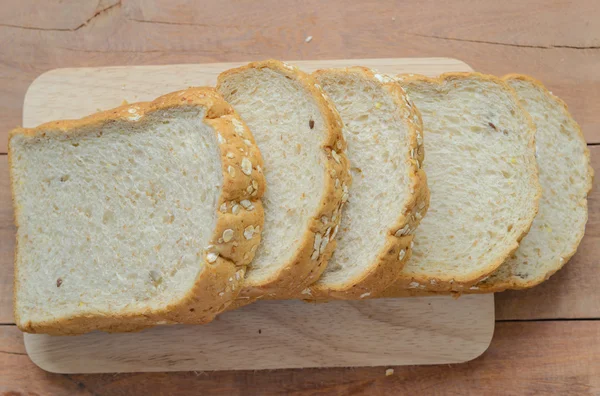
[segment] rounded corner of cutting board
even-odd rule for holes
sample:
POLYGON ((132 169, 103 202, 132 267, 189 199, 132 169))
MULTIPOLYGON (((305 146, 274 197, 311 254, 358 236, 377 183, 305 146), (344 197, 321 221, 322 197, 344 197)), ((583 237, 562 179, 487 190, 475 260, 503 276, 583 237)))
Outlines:
POLYGON ((35 98, 39 97, 40 93, 48 95, 46 90, 48 87, 52 87, 57 83, 54 75, 64 74, 68 76, 70 72, 74 72, 78 70, 77 68, 56 68, 44 72, 37 76, 28 86, 23 99, 23 111, 21 123, 25 127, 34 127, 41 123, 36 123, 36 125, 30 125, 28 122, 28 112, 30 109, 29 103, 32 97, 35 98))
POLYGON ((55 69, 51 69, 44 72, 37 76, 29 85, 26 91, 24 98, 25 104, 29 95, 33 92, 37 91, 38 86, 44 86, 52 84, 54 74, 66 73, 64 72, 69 73, 69 71, 78 70, 75 68, 57 68, 55 69))
POLYGON ((486 342, 478 343, 479 349, 473 351, 472 355, 467 356, 464 360, 458 361, 452 364, 460 364, 469 362, 474 360, 482 356, 489 348, 491 344, 493 338, 495 327, 492 325, 489 332, 489 336, 486 342))
POLYGON ((38 354, 37 351, 44 351, 44 349, 38 349, 37 341, 31 339, 35 336, 40 336, 26 333, 23 333, 23 339, 26 352, 29 358, 36 366, 45 371, 50 373, 61 374, 68 374, 68 371, 61 371, 56 369, 52 363, 52 361, 44 358, 44 353, 38 354), (32 342, 37 345, 31 345, 32 342))
POLYGON ((486 336, 480 338, 477 344, 478 348, 471 351, 472 353, 462 359, 465 359, 455 363, 458 364, 465 363, 476 359, 483 355, 490 347, 495 331, 495 293, 491 293, 487 294, 476 294, 471 296, 488 300, 484 303, 488 306, 489 317, 486 321, 482 321, 485 326, 483 333, 486 336))
POLYGON ((460 66, 460 68, 464 70, 465 71, 474 71, 474 69, 467 63, 459 59, 450 57, 440 57, 442 58, 437 58, 437 59, 450 61, 460 66))

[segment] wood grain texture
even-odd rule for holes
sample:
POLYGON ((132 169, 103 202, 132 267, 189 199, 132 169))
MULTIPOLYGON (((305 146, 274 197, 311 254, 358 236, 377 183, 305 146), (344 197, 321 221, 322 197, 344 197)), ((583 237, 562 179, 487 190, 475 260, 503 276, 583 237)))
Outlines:
POLYGON ((0 108, 0 152, 6 152, 6 131, 21 123, 22 105, 26 89, 37 76, 48 70, 63 67, 222 62, 272 57, 286 59, 372 58, 442 56, 462 59, 478 71, 500 75, 511 72, 530 74, 540 79, 569 104, 575 118, 582 126, 588 142, 600 142, 600 116, 596 105, 600 100, 600 26, 596 22, 600 17, 600 9, 594 1, 555 0, 549 4, 544 0, 521 1, 463 0, 443 4, 433 0, 420 1, 417 5, 409 1, 371 0, 356 3, 344 0, 295 2, 268 0, 259 4, 251 0, 208 2, 197 0, 127 0, 81 0, 36 2, 32 0, 11 2, 5 0, 0 8, 0 108), (307 36, 314 37, 309 43, 304 42, 307 36))
POLYGON ((194 371, 270 369, 318 367, 343 367, 453 363, 471 360, 483 353, 490 344, 494 327, 493 295, 478 295, 457 299, 447 296, 359 301, 340 301, 318 304, 309 304, 299 301, 262 301, 237 310, 224 313, 214 322, 201 326, 160 326, 137 333, 108 334, 98 332, 75 337, 25 334, 25 345, 30 358, 40 367, 50 372, 67 373, 143 372, 152 371, 194 371))
POLYGON ((0 393, 17 392, 24 394, 83 395, 174 394, 181 395, 196 395, 201 390, 202 394, 253 395, 293 394, 298 395, 333 394, 360 394, 379 395, 402 394, 518 395, 558 394, 563 395, 594 395, 600 393, 600 321, 559 322, 530 322, 498 323, 493 341, 484 355, 466 364, 450 365, 392 367, 394 371, 389 377, 385 375, 387 367, 288 370, 154 373, 83 375, 61 375, 47 373, 35 366, 24 352, 22 334, 13 326, 0 326, 0 393))
MULTIPOLYGON (((247 62, 192 64, 95 68, 69 68, 52 70, 40 76, 32 83, 27 92, 23 112, 23 127, 33 127, 45 122, 60 119, 79 118, 97 111, 109 109, 121 105, 124 100, 128 102, 149 101, 161 95, 193 86, 214 86, 218 75, 226 70, 243 65, 247 62)), ((309 61, 291 61, 290 64, 296 65, 306 71, 311 72, 321 68, 336 67, 349 67, 359 65, 374 68, 384 73, 417 73, 434 76, 446 71, 472 71, 470 67, 461 61, 449 58, 393 58, 391 59, 362 59, 309 61)))

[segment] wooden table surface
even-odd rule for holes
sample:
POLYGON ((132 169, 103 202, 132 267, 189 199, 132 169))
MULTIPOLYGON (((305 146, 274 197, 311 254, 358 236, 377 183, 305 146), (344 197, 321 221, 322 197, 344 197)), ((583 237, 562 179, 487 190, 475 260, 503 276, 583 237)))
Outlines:
POLYGON ((458 365, 395 367, 393 375, 385 376, 387 367, 249 372, 56 375, 39 370, 25 354, 21 333, 13 324, 11 294, 14 227, 12 223, 6 154, 6 132, 21 122, 23 98, 27 88, 36 76, 52 68, 91 66, 219 62, 261 59, 271 57, 289 60, 310 59, 410 57, 453 57, 463 60, 479 71, 500 75, 511 72, 528 73, 542 80, 550 89, 568 103, 589 144, 596 174, 600 176, 600 7, 597 1, 536 0, 384 1, 271 1, 109 0, 2 0, 0 10, 0 255, 0 394, 124 395, 133 393, 194 394, 198 392, 232 394, 262 394, 285 393, 310 394, 397 394, 402 392, 436 394, 600 394, 600 271, 600 188, 597 178, 589 201, 590 215, 586 234, 578 253, 565 268, 543 285, 528 291, 503 293, 496 296, 496 333, 488 351, 474 361, 458 365))

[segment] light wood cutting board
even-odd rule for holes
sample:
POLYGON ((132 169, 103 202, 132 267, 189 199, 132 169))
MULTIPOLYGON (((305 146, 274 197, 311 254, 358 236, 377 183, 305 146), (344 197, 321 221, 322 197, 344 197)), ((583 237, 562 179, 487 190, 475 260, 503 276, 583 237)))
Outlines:
MULTIPOLYGON (((458 299, 444 296, 310 304, 297 301, 264 301, 222 315, 213 323, 203 326, 162 326, 131 334, 107 334, 97 332, 82 336, 64 337, 25 334, 25 345, 30 358, 43 369, 54 372, 75 373, 205 370, 226 370, 350 366, 381 366, 453 363, 463 362, 477 357, 488 348, 494 329, 494 312, 493 295, 466 295, 458 299)), ((219 72, 245 63, 232 63, 65 69, 54 70, 44 74, 32 83, 25 97, 23 125, 28 128, 53 119, 74 118, 118 106, 125 100, 129 102, 150 100, 162 94, 192 86, 213 85, 219 72)), ((290 62, 309 72, 319 68, 361 65, 375 68, 384 73, 419 73, 433 76, 446 71, 471 71, 469 66, 457 60, 444 58, 416 58, 412 59, 374 59, 290 62)))

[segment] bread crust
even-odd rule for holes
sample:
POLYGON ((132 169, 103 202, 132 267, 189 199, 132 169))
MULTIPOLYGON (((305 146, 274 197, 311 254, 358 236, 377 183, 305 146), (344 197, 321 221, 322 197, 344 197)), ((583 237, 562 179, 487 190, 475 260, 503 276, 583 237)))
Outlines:
POLYGON ((483 281, 476 284, 477 289, 470 288, 464 293, 479 293, 500 292, 509 289, 525 289, 533 287, 543 282, 562 268, 576 252, 585 232, 585 225, 587 222, 587 198, 592 188, 594 173, 591 163, 590 153, 584 136, 579 125, 572 117, 565 102, 551 93, 542 82, 529 76, 520 74, 508 74, 502 77, 502 81, 519 80, 530 83, 545 93, 547 97, 557 103, 564 112, 565 116, 572 121, 577 139, 581 141, 584 147, 584 154, 587 160, 588 167, 586 192, 581 204, 586 208, 586 221, 582 222, 582 225, 576 232, 577 237, 575 242, 567 248, 565 256, 557 257, 553 262, 547 263, 548 270, 544 276, 535 279, 525 280, 518 277, 511 277, 507 279, 502 279, 494 278, 494 282, 490 283, 483 281))
MULTIPOLYGON (((507 244, 501 254, 484 268, 474 271, 468 276, 455 277, 448 273, 445 277, 433 277, 415 274, 411 275, 402 273, 384 294, 388 296, 401 295, 405 294, 404 290, 411 289, 417 289, 425 291, 436 291, 445 292, 462 291, 467 289, 496 270, 518 247, 521 240, 529 231, 538 210, 538 203, 541 196, 541 187, 538 180, 538 171, 537 164, 534 159, 528 165, 531 186, 534 190, 532 211, 528 212, 515 240, 507 244)), ((520 104, 515 91, 503 80, 495 76, 472 72, 453 72, 443 74, 436 78, 431 78, 419 75, 410 74, 396 76, 402 85, 417 82, 423 82, 435 85, 440 85, 449 81, 474 78, 483 81, 489 81, 499 85, 514 98, 514 102, 522 111, 527 121, 529 138, 528 143, 528 148, 531 153, 535 153, 535 136, 536 128, 530 116, 520 104)))
POLYGON ((342 132, 342 121, 337 111, 325 93, 312 76, 301 71, 297 67, 275 60, 255 62, 223 72, 218 76, 217 91, 222 85, 224 80, 234 75, 250 69, 262 69, 267 68, 298 82, 314 99, 325 121, 326 133, 321 145, 326 161, 324 168, 325 186, 318 206, 309 221, 298 248, 290 260, 280 267, 276 273, 260 282, 246 283, 237 299, 230 309, 242 306, 261 298, 280 299, 291 297, 319 278, 335 248, 335 239, 328 240, 339 221, 341 209, 347 198, 344 194, 351 185, 350 166, 345 153, 346 145, 342 132), (315 249, 315 239, 322 241, 315 249), (326 235, 328 242, 323 242, 326 235))
POLYGON ((210 244, 204 252, 204 269, 198 273, 194 286, 182 297, 162 307, 114 312, 85 311, 76 315, 38 322, 22 320, 17 308, 17 291, 19 287, 19 252, 18 239, 15 251, 15 273, 13 302, 16 324, 23 331, 31 333, 44 333, 56 335, 69 335, 80 334, 95 330, 114 332, 137 331, 158 324, 189 323, 198 324, 209 322, 233 301, 241 289, 246 266, 252 259, 259 242, 264 220, 262 204, 260 200, 265 188, 265 181, 261 169, 264 165, 259 151, 250 132, 230 105, 213 88, 192 88, 162 96, 151 102, 130 104, 75 120, 52 121, 30 129, 18 128, 10 132, 8 158, 11 171, 11 188, 15 213, 15 225, 19 227, 20 212, 16 201, 12 159, 15 154, 11 142, 15 135, 33 139, 49 137, 66 139, 77 134, 87 134, 108 124, 118 122, 126 123, 130 127, 152 121, 152 116, 156 111, 189 107, 206 108, 206 113, 203 122, 212 127, 220 149, 223 179, 223 184, 217 209, 217 221, 210 244), (240 206, 237 215, 231 213, 232 201, 237 203, 244 199, 251 202, 252 211, 240 206), (250 239, 240 237, 248 226, 259 226, 250 239), (224 229, 233 229, 234 237, 228 244, 222 238, 224 229), (246 158, 252 165, 249 176, 243 170, 242 163, 246 158), (207 257, 209 253, 217 253, 217 259, 210 263, 207 257), (224 204, 228 207, 224 212, 219 209, 224 204), (228 170, 232 167, 236 170, 235 175, 228 170), (251 192, 248 186, 254 186, 251 192))
POLYGON ((389 95, 395 103, 402 119, 406 120, 407 134, 409 144, 406 161, 409 165, 410 193, 403 205, 403 210, 392 226, 388 228, 384 243, 376 258, 370 265, 368 269, 350 281, 342 284, 328 284, 318 281, 302 291, 297 297, 308 301, 339 299, 359 299, 378 295, 398 277, 405 263, 411 255, 413 233, 420 221, 426 214, 429 204, 429 191, 427 184, 425 172, 421 168, 424 158, 423 133, 421 116, 419 111, 410 101, 403 88, 393 79, 368 68, 358 66, 342 69, 331 69, 319 70, 313 73, 317 77, 327 74, 342 76, 346 74, 355 74, 367 80, 380 85, 389 95))

